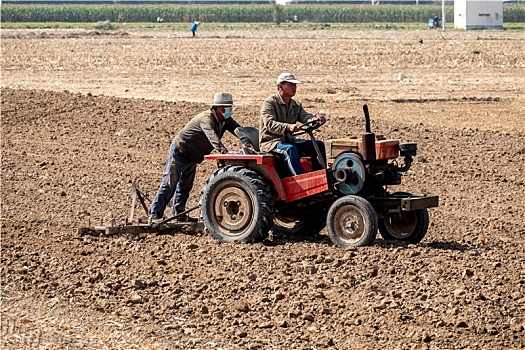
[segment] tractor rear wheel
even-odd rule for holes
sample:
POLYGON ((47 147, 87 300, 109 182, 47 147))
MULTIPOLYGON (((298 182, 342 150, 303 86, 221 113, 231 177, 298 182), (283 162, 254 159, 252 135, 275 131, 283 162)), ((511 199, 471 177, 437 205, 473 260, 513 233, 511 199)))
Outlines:
MULTIPOLYGON (((423 239, 427 232, 429 224, 428 210, 425 208, 412 211, 402 211, 399 213, 386 214, 385 217, 378 220, 378 225, 379 231, 384 240, 390 240, 404 241, 414 244, 418 243, 423 239)), ((391 195, 394 196, 413 196, 413 194, 406 192, 396 192, 391 195)))
POLYGON ((239 241, 250 243, 263 240, 268 237, 268 232, 273 222, 273 198, 269 185, 253 170, 239 166, 229 166, 220 169, 209 179, 203 189, 200 203, 202 220, 206 230, 211 236, 220 241, 229 243, 239 241))
POLYGON ((327 227, 329 236, 333 243, 341 247, 360 246, 364 246, 371 245, 374 241, 377 234, 378 224, 376 213, 372 205, 364 198, 352 195, 348 195, 340 198, 333 203, 328 212, 327 219, 327 227))

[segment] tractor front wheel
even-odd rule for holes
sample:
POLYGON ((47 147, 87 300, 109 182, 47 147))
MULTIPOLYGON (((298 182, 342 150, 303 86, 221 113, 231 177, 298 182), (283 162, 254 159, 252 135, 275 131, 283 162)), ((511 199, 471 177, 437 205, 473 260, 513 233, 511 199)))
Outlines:
POLYGON ((333 243, 341 247, 360 246, 364 246, 371 245, 374 241, 377 233, 378 225, 376 214, 372 205, 366 200, 361 197, 349 195, 340 198, 333 203, 328 212, 327 219, 327 227, 329 236, 333 243))
POLYGON ((263 180, 261 176, 251 169, 239 166, 230 166, 219 169, 207 182, 203 189, 200 203, 202 220, 206 230, 210 235, 219 241, 228 243, 239 241, 252 243, 266 239, 273 222, 273 198, 269 185, 263 180))

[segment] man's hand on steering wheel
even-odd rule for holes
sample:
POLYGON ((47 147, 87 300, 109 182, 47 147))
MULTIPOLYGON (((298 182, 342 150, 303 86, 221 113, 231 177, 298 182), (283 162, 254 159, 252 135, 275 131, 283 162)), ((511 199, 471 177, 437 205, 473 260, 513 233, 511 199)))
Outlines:
POLYGON ((287 124, 287 128, 286 126, 287 131, 291 132, 292 133, 299 131, 302 124, 299 122, 298 122, 294 124, 287 124))
POLYGON ((304 134, 317 129, 326 123, 326 117, 323 115, 319 115, 313 118, 312 118, 303 124, 302 125, 299 121, 297 124, 289 124, 294 126, 298 126, 298 131, 294 131, 293 134, 295 136, 303 135, 304 134))

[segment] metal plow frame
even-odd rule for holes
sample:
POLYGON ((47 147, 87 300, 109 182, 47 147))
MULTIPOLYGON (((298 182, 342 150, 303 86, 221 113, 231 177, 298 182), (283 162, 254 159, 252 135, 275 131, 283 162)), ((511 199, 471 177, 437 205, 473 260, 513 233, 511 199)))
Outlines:
POLYGON ((99 235, 110 236, 125 233, 131 234, 154 233, 169 234, 167 233, 184 232, 200 233, 204 232, 204 226, 202 222, 180 222, 176 223, 170 222, 179 216, 185 214, 198 208, 200 206, 196 206, 184 212, 163 221, 157 224, 149 224, 141 217, 135 218, 135 211, 138 200, 145 212, 146 218, 148 213, 148 206, 145 201, 151 202, 151 200, 140 190, 135 182, 132 185, 133 190, 131 210, 129 218, 126 218, 125 223, 119 225, 115 224, 113 219, 110 226, 95 226, 81 227, 77 229, 77 234, 82 235, 99 235))

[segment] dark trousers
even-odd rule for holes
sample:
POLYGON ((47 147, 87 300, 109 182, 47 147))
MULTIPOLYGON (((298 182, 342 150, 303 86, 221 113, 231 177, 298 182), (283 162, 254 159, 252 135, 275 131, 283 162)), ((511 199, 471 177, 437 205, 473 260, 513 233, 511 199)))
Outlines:
POLYGON ((174 142, 172 142, 166 163, 164 169, 160 186, 149 210, 149 216, 155 219, 164 217, 164 212, 169 202, 173 196, 172 212, 173 216, 186 210, 186 204, 191 190, 193 186, 196 170, 197 163, 192 162, 183 156, 176 148, 174 142))

